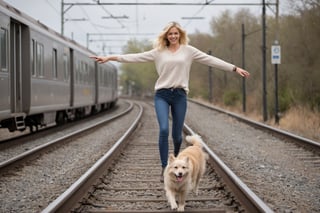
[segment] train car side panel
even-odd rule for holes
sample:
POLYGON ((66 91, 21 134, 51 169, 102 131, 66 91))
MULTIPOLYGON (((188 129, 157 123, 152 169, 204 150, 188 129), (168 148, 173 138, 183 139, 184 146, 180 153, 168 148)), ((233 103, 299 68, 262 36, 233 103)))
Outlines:
POLYGON ((69 48, 64 47, 64 45, 35 31, 32 31, 31 36, 31 42, 32 66, 31 73, 32 77, 31 84, 31 103, 30 114, 54 111, 70 107, 70 57, 69 48))
POLYGON ((112 68, 113 72, 112 70, 112 81, 111 79, 112 83, 112 105, 113 105, 117 102, 118 98, 118 70, 113 64, 112 68))
POLYGON ((110 64, 110 69, 108 73, 107 84, 108 84, 108 88, 110 88, 111 103, 111 107, 115 104, 118 98, 118 76, 117 69, 114 65, 110 64))
POLYGON ((10 86, 9 65, 9 29, 10 21, 9 17, 5 16, 4 14, 0 13, 0 98, 0 121, 4 119, 10 118, 11 114, 10 105, 10 101, 11 97, 10 92, 10 86))
POLYGON ((103 66, 99 65, 98 68, 98 103, 103 105, 109 107, 113 105, 112 103, 116 102, 117 96, 117 73, 115 68, 112 64, 108 63, 103 66))
MULTIPOLYGON (((98 91, 98 102, 99 104, 103 104, 107 105, 108 99, 109 101, 111 97, 108 97, 108 91, 106 77, 107 79, 107 67, 105 66, 99 66, 98 64, 98 85, 97 83, 98 91)), ((104 108, 106 107, 108 106, 104 106, 104 108)))
POLYGON ((74 91, 73 95, 74 100, 73 105, 74 108, 82 108, 87 112, 83 112, 86 114, 91 113, 91 107, 95 105, 95 92, 96 94, 95 85, 96 80, 95 77, 95 66, 94 61, 90 59, 87 55, 82 53, 78 51, 74 51, 74 64, 75 68, 74 77, 74 85, 73 89, 74 91))

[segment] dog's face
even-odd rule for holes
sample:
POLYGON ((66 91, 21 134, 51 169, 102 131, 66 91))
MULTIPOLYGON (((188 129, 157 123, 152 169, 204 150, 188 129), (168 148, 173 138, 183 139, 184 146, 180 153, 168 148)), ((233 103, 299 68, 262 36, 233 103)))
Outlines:
POLYGON ((169 169, 169 174, 171 178, 177 182, 183 182, 187 177, 189 173, 189 161, 188 157, 186 157, 182 159, 176 159, 172 154, 169 158, 169 165, 168 163, 169 169))

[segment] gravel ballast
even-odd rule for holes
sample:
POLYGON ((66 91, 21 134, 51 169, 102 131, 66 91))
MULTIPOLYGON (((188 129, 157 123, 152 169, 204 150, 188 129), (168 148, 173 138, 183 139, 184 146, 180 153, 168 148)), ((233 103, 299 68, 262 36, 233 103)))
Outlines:
POLYGON ((289 142, 284 141, 267 133, 249 126, 227 116, 213 111, 188 101, 188 109, 186 121, 195 131, 204 136, 204 140, 212 150, 217 153, 220 158, 262 199, 276 212, 320 212, 320 167, 305 160, 309 157, 318 157, 314 153, 309 152, 298 146, 289 142))
MULTIPOLYGON (((135 108, 126 116, 122 117, 121 119, 104 126, 93 132, 59 147, 44 154, 33 160, 15 168, 15 170, 11 170, 0 175, 0 212, 39 212, 60 195, 95 163, 101 156, 107 152, 114 143, 120 138, 136 117, 139 109, 135 108)), ((58 131, 57 137, 64 133, 58 131)), ((77 126, 72 127, 77 129, 77 126)))
MULTIPOLYGON (((305 159, 317 157, 314 153, 309 152, 294 144, 287 142, 260 130, 239 122, 226 115, 218 113, 188 101, 188 108, 186 122, 193 130, 200 134, 208 145, 242 180, 251 189, 276 212, 286 213, 295 212, 320 212, 320 168, 305 159)), ((32 162, 28 162, 12 171, 0 175, 0 212, 39 212, 71 185, 76 180, 116 141, 122 132, 119 128, 128 126, 134 118, 137 110, 126 117, 105 127, 92 134, 88 135, 63 147, 40 156, 32 162)))

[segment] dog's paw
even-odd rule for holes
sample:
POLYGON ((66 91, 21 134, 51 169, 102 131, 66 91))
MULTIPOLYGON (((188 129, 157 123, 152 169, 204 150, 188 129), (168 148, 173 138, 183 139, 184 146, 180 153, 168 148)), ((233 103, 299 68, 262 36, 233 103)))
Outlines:
POLYGON ((184 206, 179 206, 177 210, 179 212, 183 212, 184 210, 184 206))
POLYGON ((171 203, 171 209, 174 210, 178 209, 178 207, 177 203, 171 203))

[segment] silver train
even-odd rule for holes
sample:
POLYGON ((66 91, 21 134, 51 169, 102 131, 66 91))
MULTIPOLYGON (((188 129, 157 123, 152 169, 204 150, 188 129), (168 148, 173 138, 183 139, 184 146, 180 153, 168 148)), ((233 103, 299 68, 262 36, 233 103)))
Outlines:
POLYGON ((117 68, 111 64, 98 64, 87 56, 95 54, 87 49, 51 30, 44 25, 16 9, 4 2, 0 0, 0 128, 7 128, 11 131, 19 130, 24 131, 28 126, 33 132, 33 128, 54 123, 60 124, 66 121, 82 117, 114 106, 118 98, 117 91, 117 68))

